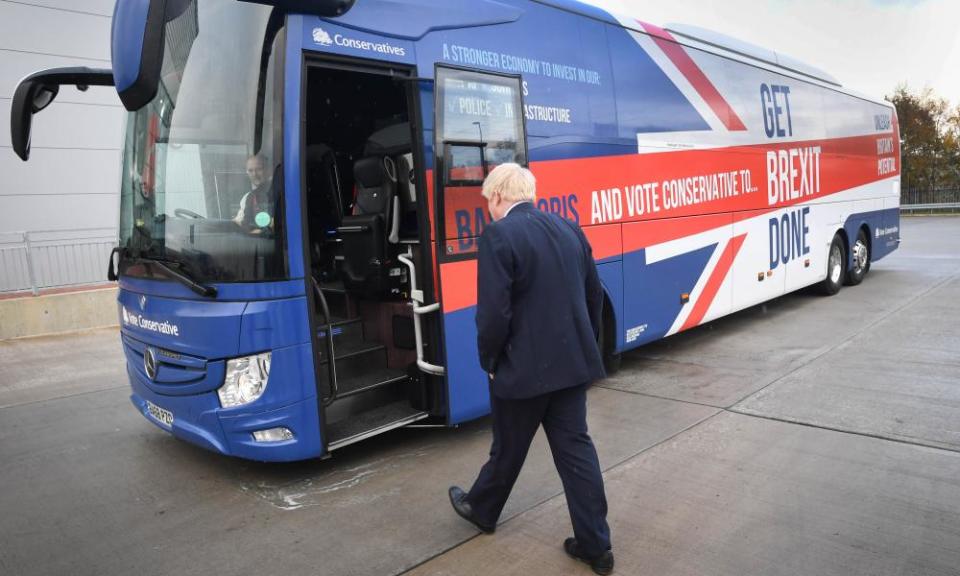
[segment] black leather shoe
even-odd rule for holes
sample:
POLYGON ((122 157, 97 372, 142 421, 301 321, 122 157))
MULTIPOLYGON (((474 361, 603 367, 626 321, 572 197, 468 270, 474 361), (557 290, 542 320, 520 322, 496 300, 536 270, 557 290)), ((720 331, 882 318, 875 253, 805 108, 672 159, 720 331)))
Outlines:
POLYGON ((470 522, 483 532, 489 534, 494 533, 496 526, 489 526, 479 523, 473 516, 473 511, 471 506, 467 499, 467 495, 462 489, 457 486, 451 486, 448 491, 451 504, 458 515, 470 522))
POLYGON ((599 556, 591 557, 587 556, 581 549, 579 544, 576 539, 571 537, 566 539, 563 544, 564 550, 568 555, 589 565, 595 573, 604 576, 613 572, 614 564, 614 559, 612 551, 607 550, 599 556))

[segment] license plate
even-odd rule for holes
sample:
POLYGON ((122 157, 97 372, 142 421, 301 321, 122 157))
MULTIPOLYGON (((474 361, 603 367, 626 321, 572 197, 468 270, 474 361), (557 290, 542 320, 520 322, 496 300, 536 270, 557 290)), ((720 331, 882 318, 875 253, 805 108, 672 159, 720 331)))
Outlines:
POLYGON ((149 401, 146 401, 148 412, 155 420, 168 427, 172 427, 173 421, 173 413, 158 406, 149 401))

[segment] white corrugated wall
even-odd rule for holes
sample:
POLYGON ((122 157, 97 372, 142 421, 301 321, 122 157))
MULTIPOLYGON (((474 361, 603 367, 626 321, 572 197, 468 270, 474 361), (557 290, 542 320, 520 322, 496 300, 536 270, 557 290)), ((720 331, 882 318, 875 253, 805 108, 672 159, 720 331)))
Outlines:
POLYGON ((116 237, 119 203, 120 153, 124 112, 114 89, 93 87, 85 93, 64 86, 55 102, 34 119, 31 160, 26 164, 14 155, 10 144, 9 127, 11 99, 18 81, 31 72, 45 68, 67 66, 110 67, 110 26, 114 0, 0 0, 0 292, 30 288, 22 232, 30 232, 34 256, 34 282, 44 287, 105 281, 106 253, 116 237))

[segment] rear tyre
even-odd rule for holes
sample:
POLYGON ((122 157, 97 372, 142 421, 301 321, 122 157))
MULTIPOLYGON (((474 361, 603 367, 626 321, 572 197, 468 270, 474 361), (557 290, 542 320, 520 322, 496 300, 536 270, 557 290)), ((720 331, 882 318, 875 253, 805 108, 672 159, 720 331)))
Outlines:
POLYGON ((851 268, 846 272, 845 279, 845 284, 851 286, 860 284, 870 267, 870 249, 866 233, 862 228, 858 234, 857 240, 851 250, 851 268))
POLYGON ((828 255, 827 270, 827 276, 818 286, 819 291, 825 295, 834 295, 839 291, 842 285, 845 274, 846 253, 843 239, 840 234, 836 234, 833 239, 828 255))

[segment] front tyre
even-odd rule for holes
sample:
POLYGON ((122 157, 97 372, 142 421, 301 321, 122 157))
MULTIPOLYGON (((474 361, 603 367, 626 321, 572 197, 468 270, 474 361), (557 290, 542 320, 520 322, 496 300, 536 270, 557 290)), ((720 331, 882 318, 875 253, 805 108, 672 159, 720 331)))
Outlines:
POLYGON ((604 352, 603 356, 603 360, 605 371, 608 376, 616 374, 620 370, 622 362, 622 353, 608 352, 604 352))
POLYGON ((827 271, 827 276, 818 286, 819 291, 825 295, 834 295, 839 291, 842 285, 845 274, 845 264, 846 260, 844 242, 840 234, 836 234, 833 238, 828 256, 827 271))
POLYGON ((856 242, 851 250, 852 261, 850 269, 846 272, 845 279, 845 284, 853 286, 860 284, 870 267, 870 251, 866 232, 860 228, 856 242))
POLYGON ((604 312, 601 316, 601 324, 599 332, 598 345, 603 362, 605 371, 609 377, 620 370, 622 359, 622 354, 615 352, 615 343, 616 343, 614 331, 615 322, 607 312, 605 303, 605 307, 604 312))

